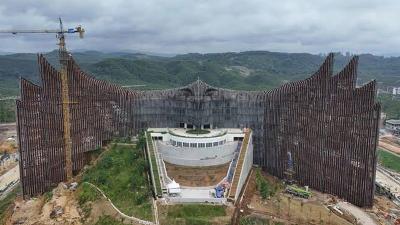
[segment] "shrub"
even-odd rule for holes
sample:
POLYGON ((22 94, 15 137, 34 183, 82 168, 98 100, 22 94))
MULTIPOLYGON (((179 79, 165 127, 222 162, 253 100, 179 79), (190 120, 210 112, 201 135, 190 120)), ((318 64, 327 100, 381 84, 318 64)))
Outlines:
POLYGON ((225 207, 221 206, 208 205, 196 204, 189 204, 185 205, 177 205, 169 206, 167 214, 167 221, 164 223, 173 225, 177 224, 196 225, 207 225, 211 224, 209 221, 216 217, 226 216, 225 207))
POLYGON ((51 200, 53 196, 53 192, 51 191, 47 191, 49 192, 44 193, 43 197, 44 195, 44 201, 47 202, 51 200))
POLYGON ((93 187, 86 183, 83 183, 80 188, 78 196, 78 202, 81 206, 90 201, 94 201, 100 197, 100 195, 97 190, 96 191, 93 187))
POLYGON ((108 169, 112 166, 113 162, 111 157, 107 157, 103 159, 99 162, 98 166, 103 169, 108 169))
POLYGON ((240 225, 269 225, 270 223, 271 222, 267 219, 260 218, 251 216, 252 217, 242 217, 240 220, 240 225))
POLYGON ((101 216, 97 222, 96 221, 95 225, 123 225, 125 224, 116 220, 110 216, 106 215, 108 216, 101 216))
POLYGON ((262 198, 265 199, 270 196, 273 196, 277 190, 277 187, 269 183, 261 173, 260 169, 258 169, 256 173, 256 182, 257 190, 259 191, 262 198))

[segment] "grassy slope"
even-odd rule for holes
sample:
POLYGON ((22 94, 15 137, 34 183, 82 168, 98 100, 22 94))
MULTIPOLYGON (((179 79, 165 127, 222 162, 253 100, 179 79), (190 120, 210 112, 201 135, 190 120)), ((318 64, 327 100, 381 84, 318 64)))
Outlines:
POLYGON ((86 171, 83 177, 83 180, 94 184, 104 191, 105 193, 120 210, 126 214, 141 218, 141 219, 152 220, 152 204, 149 200, 151 196, 150 189, 147 178, 146 169, 147 166, 141 149, 142 143, 135 148, 125 145, 113 145, 109 151, 105 153, 101 160, 93 167, 86 171))
POLYGON ((166 218, 164 218, 163 224, 174 225, 207 225, 212 224, 211 220, 218 217, 226 216, 225 206, 202 205, 194 204, 188 204, 186 205, 172 205, 168 206, 166 214, 166 218))
POLYGON ((4 224, 5 221, 2 220, 4 220, 10 206, 13 204, 14 200, 18 193, 21 193, 21 187, 19 184, 17 188, 16 188, 10 193, 2 200, 0 200, 0 224, 4 224))
POLYGON ((101 217, 100 217, 98 221, 94 224, 97 225, 125 225, 125 224, 116 220, 110 216, 103 216, 101 217))
POLYGON ((240 220, 240 225, 283 225, 283 223, 279 222, 273 222, 267 219, 255 217, 256 216, 248 216, 246 217, 242 217, 240 220))
POLYGON ((400 172, 400 156, 396 156, 395 154, 387 152, 387 151, 380 149, 378 151, 378 159, 381 164, 385 167, 393 170, 397 172, 400 172))
POLYGON ((0 123, 10 122, 14 122, 15 120, 15 100, 3 100, 5 101, 0 101, 0 123))

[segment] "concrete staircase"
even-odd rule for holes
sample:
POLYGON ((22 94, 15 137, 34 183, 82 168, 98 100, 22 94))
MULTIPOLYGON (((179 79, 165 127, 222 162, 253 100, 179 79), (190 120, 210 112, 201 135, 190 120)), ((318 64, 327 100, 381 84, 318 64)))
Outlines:
POLYGON ((249 129, 245 134, 240 151, 239 156, 234 173, 231 185, 228 196, 229 199, 234 200, 238 185, 239 181, 239 180, 243 166, 244 159, 245 157, 249 142, 249 139, 251 132, 249 129))

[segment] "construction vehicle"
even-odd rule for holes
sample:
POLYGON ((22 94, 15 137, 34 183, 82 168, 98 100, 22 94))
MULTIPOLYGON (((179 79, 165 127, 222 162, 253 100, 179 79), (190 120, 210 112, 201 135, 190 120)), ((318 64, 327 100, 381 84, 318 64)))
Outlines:
POLYGON ((287 168, 284 173, 285 175, 285 184, 287 185, 284 191, 295 196, 301 197, 307 199, 311 197, 311 193, 308 189, 308 186, 305 187, 305 189, 301 188, 294 184, 294 180, 293 177, 295 173, 294 169, 294 165, 292 155, 290 151, 287 152, 288 159, 287 164, 287 168))
POLYGON ((65 34, 71 34, 78 33, 80 38, 84 38, 83 37, 85 31, 80 25, 74 28, 71 28, 64 30, 63 24, 61 18, 59 18, 59 29, 50 30, 46 29, 40 30, 6 30, 0 31, 0 33, 10 33, 14 35, 24 33, 49 33, 56 34, 56 38, 58 39, 59 53, 59 60, 61 68, 60 72, 61 76, 62 91, 63 119, 64 140, 64 144, 66 160, 66 166, 65 164, 67 182, 72 179, 72 144, 70 128, 71 128, 70 119, 70 113, 69 104, 72 104, 69 100, 69 92, 67 72, 67 66, 70 59, 70 54, 66 51, 65 34))
POLYGON ((293 184, 294 182, 293 177, 295 172, 294 171, 293 161, 292 156, 290 151, 288 151, 287 154, 288 157, 287 168, 284 172, 285 176, 285 183, 289 185, 293 184))
POLYGON ((309 198, 312 196, 312 193, 309 191, 307 185, 305 189, 302 188, 295 185, 287 185, 285 191, 288 193, 299 197, 308 199, 309 198))

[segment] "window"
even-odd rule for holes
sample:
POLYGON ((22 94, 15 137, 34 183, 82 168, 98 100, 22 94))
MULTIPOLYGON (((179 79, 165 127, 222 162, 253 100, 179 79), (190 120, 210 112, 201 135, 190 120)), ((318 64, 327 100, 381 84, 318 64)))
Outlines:
POLYGON ((206 143, 206 147, 212 147, 212 143, 206 143))
POLYGON ((223 145, 225 143, 223 141, 219 141, 219 145, 223 145))
POLYGON ((182 142, 177 142, 177 146, 180 147, 182 147, 182 142))
POLYGON ((200 148, 204 148, 205 147, 205 143, 198 143, 198 147, 200 148))
POLYGON ((190 143, 190 147, 195 148, 197 148, 197 143, 190 143))
POLYGON ((171 139, 171 143, 174 147, 175 146, 177 145, 176 141, 172 140, 171 139))
POLYGON ((184 147, 189 147, 189 143, 185 143, 184 141, 183 146, 184 147))
POLYGON ((187 129, 193 129, 194 128, 193 124, 187 124, 187 129))
POLYGON ((218 142, 214 142, 213 145, 214 146, 218 146, 218 142))
POLYGON ((185 123, 179 123, 179 127, 182 128, 186 127, 185 126, 185 123))
POLYGON ((203 127, 205 129, 210 129, 211 127, 211 125, 209 124, 204 124, 203 127))

